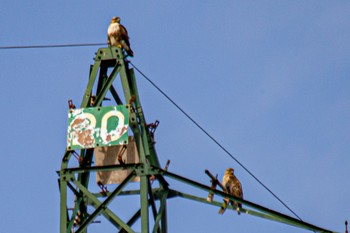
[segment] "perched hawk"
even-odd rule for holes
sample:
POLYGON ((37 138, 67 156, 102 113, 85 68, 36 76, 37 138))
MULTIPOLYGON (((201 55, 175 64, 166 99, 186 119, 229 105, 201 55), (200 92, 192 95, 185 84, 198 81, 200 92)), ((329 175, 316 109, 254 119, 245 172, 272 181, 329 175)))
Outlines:
MULTIPOLYGON (((222 184, 226 189, 228 194, 233 195, 231 196, 237 197, 243 199, 243 192, 241 184, 234 174, 234 169, 232 168, 227 168, 223 177, 222 184)), ((238 214, 240 214, 240 208, 242 208, 242 204, 234 201, 231 201, 232 206, 237 210, 238 214)), ((227 203, 229 202, 227 201, 226 201, 227 203)))
POLYGON ((108 37, 108 45, 111 46, 117 46, 120 48, 124 48, 127 53, 130 56, 134 56, 133 52, 130 47, 129 37, 126 28, 122 25, 120 23, 120 17, 113 17, 107 31, 108 37))

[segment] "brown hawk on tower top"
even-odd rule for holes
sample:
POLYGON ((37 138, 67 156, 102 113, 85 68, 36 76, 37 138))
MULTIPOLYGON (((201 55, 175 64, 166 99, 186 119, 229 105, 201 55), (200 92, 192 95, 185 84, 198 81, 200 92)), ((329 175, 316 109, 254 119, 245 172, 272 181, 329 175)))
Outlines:
POLYGON ((129 38, 128 33, 126 29, 123 25, 120 24, 120 17, 113 17, 108 28, 107 35, 108 33, 108 45, 111 46, 116 46, 120 48, 124 48, 127 53, 129 56, 133 56, 134 54, 130 46, 129 38))
MULTIPOLYGON (((234 174, 234 169, 232 168, 227 168, 223 177, 222 184, 226 189, 227 193, 235 197, 237 197, 241 199, 243 199, 243 193, 242 186, 240 182, 236 177, 234 174)), ((238 214, 240 214, 240 209, 242 208, 242 204, 235 201, 231 201, 232 206, 237 210, 238 214)))

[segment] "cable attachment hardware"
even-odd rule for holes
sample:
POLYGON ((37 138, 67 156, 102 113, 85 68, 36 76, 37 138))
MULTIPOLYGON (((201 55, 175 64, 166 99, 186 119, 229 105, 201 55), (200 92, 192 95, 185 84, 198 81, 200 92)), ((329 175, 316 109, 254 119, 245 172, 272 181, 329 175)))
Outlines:
POLYGON ((80 155, 79 157, 79 155, 76 151, 72 151, 73 156, 78 160, 80 167, 82 165, 83 159, 80 155))
POLYGON ((74 109, 77 107, 72 103, 74 102, 70 99, 69 101, 68 99, 68 105, 69 109, 74 109))
POLYGON ((167 160, 166 164, 164 168, 164 171, 168 171, 168 168, 170 164, 170 160, 167 160))
POLYGON ((93 107, 95 103, 96 99, 96 96, 92 95, 91 94, 89 103, 91 107, 93 107))
MULTIPOLYGON (((90 106, 93 107, 95 106, 96 98, 96 96, 95 95, 91 95, 90 98, 90 106)), ((109 101, 112 99, 104 97, 103 100, 104 101, 109 101)))
POLYGON ((101 181, 99 181, 98 180, 97 185, 100 187, 101 191, 100 193, 104 196, 107 196, 108 190, 106 186, 104 185, 103 184, 101 181))
POLYGON ((132 95, 129 101, 129 104, 132 105, 133 105, 134 101, 135 103, 136 96, 134 95, 132 95))
POLYGON ((74 226, 80 226, 80 225, 82 221, 82 215, 80 211, 78 211, 75 217, 73 222, 74 226))
POLYGON ((134 108, 134 103, 136 99, 136 96, 134 95, 133 94, 129 100, 130 110, 135 113, 136 111, 135 106, 134 108))
POLYGON ((345 233, 348 233, 348 221, 345 221, 345 233))
POLYGON ((157 119, 155 122, 150 124, 146 124, 146 127, 151 135, 153 135, 157 128, 159 124, 159 122, 157 119))
MULTIPOLYGON (((170 160, 167 160, 166 164, 163 170, 166 171, 168 170, 170 164, 170 160)), ((156 178, 156 177, 157 176, 154 175, 150 176, 151 185, 152 185, 154 181, 156 178)))
POLYGON ((159 124, 159 122, 157 119, 154 123, 146 124, 146 129, 150 136, 151 136, 152 142, 154 144, 156 143, 154 139, 154 134, 159 124))
POLYGON ((127 148, 126 144, 125 146, 124 144, 123 146, 119 152, 117 156, 118 161, 120 164, 121 165, 125 165, 125 161, 122 160, 122 156, 126 150, 127 148))

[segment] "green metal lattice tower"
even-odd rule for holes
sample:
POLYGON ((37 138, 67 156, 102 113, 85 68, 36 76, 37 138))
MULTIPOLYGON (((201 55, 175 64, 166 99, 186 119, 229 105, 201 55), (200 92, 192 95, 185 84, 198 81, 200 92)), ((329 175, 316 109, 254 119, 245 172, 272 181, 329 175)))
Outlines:
MULTIPOLYGON (((79 142, 74 143, 74 136, 71 136, 62 160, 60 171, 58 170, 60 194, 60 233, 82 232, 86 233, 98 216, 102 216, 106 219, 120 232, 136 232, 135 223, 139 221, 139 227, 142 233, 152 232, 157 233, 167 233, 167 202, 169 198, 179 197, 219 207, 223 206, 223 202, 215 201, 174 190, 169 188, 168 179, 176 180, 219 197, 241 202, 244 207, 240 212, 319 232, 332 232, 266 208, 246 200, 242 200, 218 190, 214 186, 210 187, 173 173, 161 168, 154 145, 154 132, 159 122, 147 124, 143 113, 133 69, 129 65, 123 50, 117 47, 110 47, 106 48, 100 48, 96 54, 94 65, 91 66, 88 84, 79 110, 70 102, 69 116, 73 119, 69 126, 71 130, 80 134, 79 142), (137 162, 125 162, 118 157, 118 163, 106 165, 94 165, 94 160, 97 154, 96 148, 103 146, 111 146, 105 139, 115 137, 112 133, 99 141, 96 137, 102 138, 103 132, 102 127, 106 128, 104 135, 108 134, 107 124, 114 124, 103 119, 107 119, 100 115, 106 114, 118 117, 112 119, 124 119, 120 129, 127 125, 126 136, 134 140, 136 150, 137 162), (121 196, 139 195, 139 207, 127 220, 123 220, 119 210, 113 208, 112 203, 121 196), (104 183, 98 182, 91 182, 91 173, 111 172, 114 171, 128 171, 116 185, 111 186, 113 190, 108 190, 104 183), (101 105, 109 92, 115 104, 115 108, 108 109, 101 105), (99 131, 92 136, 91 124, 97 127, 99 121, 105 121, 105 126, 101 123, 99 131), (129 190, 128 186, 135 179, 139 180, 138 189, 129 190), (120 80, 119 93, 115 87, 117 76, 120 80), (80 123, 80 129, 74 128, 76 122, 80 123), (85 114, 86 118, 77 118, 85 114)), ((125 132, 118 132, 124 135, 124 140, 121 135, 116 142, 121 150, 130 147, 130 140, 125 139, 125 132)), ((205 171, 211 178, 213 184, 219 184, 209 171, 205 171)), ((228 209, 233 209, 229 205, 228 209)))
POLYGON ((94 157, 94 148, 82 148, 79 153, 74 150, 70 147, 66 149, 59 174, 60 189, 61 197, 61 216, 60 225, 61 233, 66 232, 70 232, 75 228, 77 232, 86 232, 88 227, 99 214, 103 215, 115 226, 128 232, 134 232, 130 225, 141 216, 142 232, 148 232, 149 224, 148 226, 149 218, 148 208, 150 204, 156 214, 156 232, 166 232, 165 205, 166 182, 160 179, 157 198, 161 201, 161 206, 157 212, 155 205, 155 198, 150 187, 151 183, 151 176, 154 180, 154 173, 150 167, 160 167, 156 153, 153 146, 153 134, 154 124, 147 125, 142 111, 133 70, 129 68, 122 50, 116 47, 100 48, 96 55, 94 64, 91 68, 90 76, 86 91, 79 109, 96 108, 101 107, 103 101, 108 91, 110 92, 117 106, 125 106, 129 111, 129 122, 130 132, 133 136, 136 144, 139 158, 139 164, 123 164, 108 166, 92 166, 94 157), (123 192, 123 188, 137 176, 140 178, 140 187, 139 191, 141 207, 127 223, 123 222, 120 217, 108 208, 109 203, 117 196, 123 192), (90 173, 98 171, 125 170, 125 168, 132 171, 119 185, 113 192, 95 193, 89 190, 89 185, 90 173), (122 98, 112 84, 118 75, 121 81, 121 84, 124 94, 122 98), (68 190, 74 193, 74 199, 73 208, 68 208, 67 197, 68 190), (78 158, 79 166, 70 169, 68 165, 73 155, 78 158), (92 213, 88 213, 88 206, 92 206, 96 209, 92 213), (94 88, 96 93, 92 95, 94 88))

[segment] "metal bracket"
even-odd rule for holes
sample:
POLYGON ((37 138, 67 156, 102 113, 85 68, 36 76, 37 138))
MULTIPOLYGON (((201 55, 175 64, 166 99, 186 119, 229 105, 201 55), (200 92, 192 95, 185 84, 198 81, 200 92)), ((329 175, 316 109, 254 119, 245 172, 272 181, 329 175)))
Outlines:
POLYGON ((156 130, 159 124, 159 121, 157 120, 153 123, 144 125, 146 126, 147 133, 148 132, 151 137, 151 141, 153 145, 154 144, 156 143, 154 139, 154 133, 156 130))
MULTIPOLYGON (((217 178, 217 176, 215 177, 207 170, 205 170, 205 172, 212 180, 212 186, 213 188, 213 183, 215 183, 215 186, 218 185, 219 185, 222 190, 226 193, 227 193, 227 190, 221 183, 217 178)), ((229 203, 229 201, 226 197, 223 201, 224 201, 221 206, 219 212, 219 214, 223 214, 225 211, 229 203)), ((213 190, 211 187, 211 192, 214 192, 212 191, 216 189, 214 188, 213 190)), ((210 193, 209 193, 208 198, 209 200, 210 194, 210 193)))
POLYGON ((72 103, 74 102, 70 99, 69 101, 68 99, 68 105, 69 109, 74 109, 77 107, 72 103))
POLYGON ((348 221, 345 221, 345 233, 348 233, 348 221))
POLYGON ((106 186, 103 185, 101 181, 98 181, 97 183, 100 188, 101 188, 101 192, 100 192, 103 196, 107 196, 108 191, 109 192, 106 186))
POLYGON ((73 151, 72 152, 73 156, 78 160, 80 167, 82 165, 83 159, 81 156, 79 156, 77 152, 73 151))
MULTIPOLYGON (((90 106, 93 107, 95 106, 96 96, 95 95, 91 95, 90 98, 90 106)), ((112 99, 104 97, 102 100, 103 101, 109 101, 112 99)))
POLYGON ((159 124, 159 122, 157 119, 154 123, 148 124, 147 123, 146 127, 149 131, 150 134, 153 135, 157 128, 159 124))
POLYGON ((122 160, 122 156, 126 150, 127 148, 127 147, 125 144, 119 152, 117 156, 118 162, 119 160, 120 165, 125 165, 125 161, 122 160))

